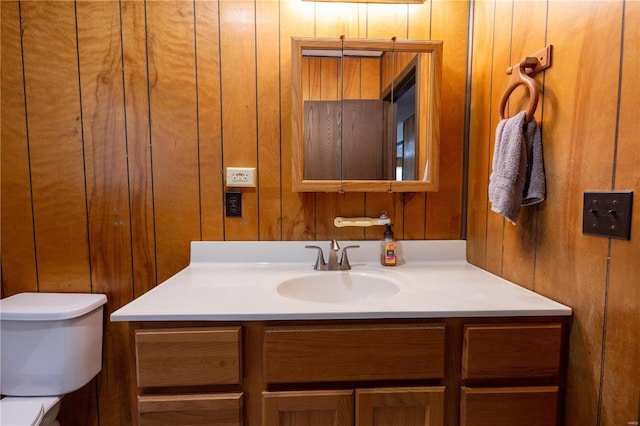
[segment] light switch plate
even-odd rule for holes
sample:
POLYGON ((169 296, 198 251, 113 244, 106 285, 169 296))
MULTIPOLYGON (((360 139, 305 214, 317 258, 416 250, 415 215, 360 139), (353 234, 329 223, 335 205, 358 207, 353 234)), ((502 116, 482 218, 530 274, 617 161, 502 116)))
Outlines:
POLYGON ((583 219, 583 234, 594 235, 629 240, 630 236, 633 195, 633 191, 619 191, 597 192, 584 192, 583 219))

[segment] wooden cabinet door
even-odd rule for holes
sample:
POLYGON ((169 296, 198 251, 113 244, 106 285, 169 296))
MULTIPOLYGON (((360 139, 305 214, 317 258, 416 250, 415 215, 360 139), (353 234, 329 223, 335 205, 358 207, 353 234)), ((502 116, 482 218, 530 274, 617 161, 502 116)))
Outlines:
POLYGON ((138 396, 138 402, 139 426, 176 426, 180 425, 225 426, 242 426, 242 393, 229 393, 227 394, 199 394, 177 395, 160 395, 138 396))
POLYGON ((558 417, 558 387, 549 386, 547 387, 516 387, 494 388, 479 388, 461 387, 461 412, 460 426, 556 426, 558 417))
POLYGON ((353 422, 353 391, 309 391, 263 392, 262 426, 351 426, 353 422))
POLYGON ((384 388, 362 389, 356 390, 356 426, 369 426, 373 425, 386 426, 442 426, 444 422, 444 387, 401 387, 399 388, 384 388))

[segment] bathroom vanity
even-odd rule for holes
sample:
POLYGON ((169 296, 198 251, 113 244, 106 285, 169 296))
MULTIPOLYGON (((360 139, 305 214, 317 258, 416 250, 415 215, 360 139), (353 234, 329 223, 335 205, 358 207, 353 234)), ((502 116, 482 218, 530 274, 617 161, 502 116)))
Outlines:
POLYGON ((567 336, 571 309, 464 262, 465 241, 403 241, 399 243, 399 265, 393 268, 378 266, 379 241, 364 241, 350 251, 351 271, 313 271, 315 253, 304 249, 305 242, 193 243, 190 266, 111 315, 111 321, 129 321, 133 350, 131 356, 134 422, 144 425, 190 424, 267 426, 308 424, 331 425, 558 425, 562 416, 567 336), (296 292, 290 289, 297 284, 304 290, 296 292), (367 293, 366 282, 375 282, 367 293))

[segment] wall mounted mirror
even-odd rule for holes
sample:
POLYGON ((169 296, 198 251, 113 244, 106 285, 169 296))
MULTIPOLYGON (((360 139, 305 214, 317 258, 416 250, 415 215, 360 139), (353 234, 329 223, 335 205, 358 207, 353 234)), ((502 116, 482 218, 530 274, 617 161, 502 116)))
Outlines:
POLYGON ((303 192, 409 192, 438 191, 440 85, 442 69, 442 41, 352 39, 338 38, 294 38, 292 43, 292 134, 293 190, 303 192))

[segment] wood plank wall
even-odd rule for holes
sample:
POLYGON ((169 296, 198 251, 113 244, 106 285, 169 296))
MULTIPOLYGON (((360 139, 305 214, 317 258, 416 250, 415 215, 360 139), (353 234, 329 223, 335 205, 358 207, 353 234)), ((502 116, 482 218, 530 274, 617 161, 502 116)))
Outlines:
MULTIPOLYGON (((567 426, 637 424, 640 418, 640 261, 640 204, 637 199, 640 188, 640 146, 638 136, 640 132, 640 84, 637 79, 640 53, 640 3, 636 1, 490 1, 475 1, 474 15, 468 221, 468 259, 472 263, 568 305, 575 309, 570 341, 566 422, 567 426), (498 121, 497 107, 508 79, 505 69, 548 44, 553 45, 553 66, 537 79, 544 87, 544 98, 536 113, 537 120, 542 122, 548 199, 537 207, 523 208, 517 225, 513 226, 491 211, 487 196, 495 129, 498 121), (582 193, 589 190, 634 190, 636 195, 631 242, 582 235, 582 193)), ((511 96, 509 109, 512 114, 526 107, 525 91, 511 96)))
MULTIPOLYGON (((378 239, 382 230, 334 228, 333 216, 378 215, 383 209, 391 215, 398 239, 460 239, 462 218, 463 132, 469 2, 463 1, 428 0, 422 5, 325 4, 292 0, 273 1, 199 0, 51 0, 1 1, 2 90, 1 95, 2 297, 25 291, 97 292, 108 295, 107 315, 187 265, 191 240, 275 240, 378 239), (429 194, 304 194, 291 192, 290 43, 291 36, 339 36, 357 38, 443 39, 444 43, 440 192, 429 194), (243 218, 224 218, 223 171, 226 166, 258 167, 258 188, 243 190, 243 218)), ((127 425, 130 421, 129 381, 127 365, 128 338, 125 324, 110 323, 106 315, 103 368, 96 380, 65 398, 60 420, 66 425, 127 425)))

